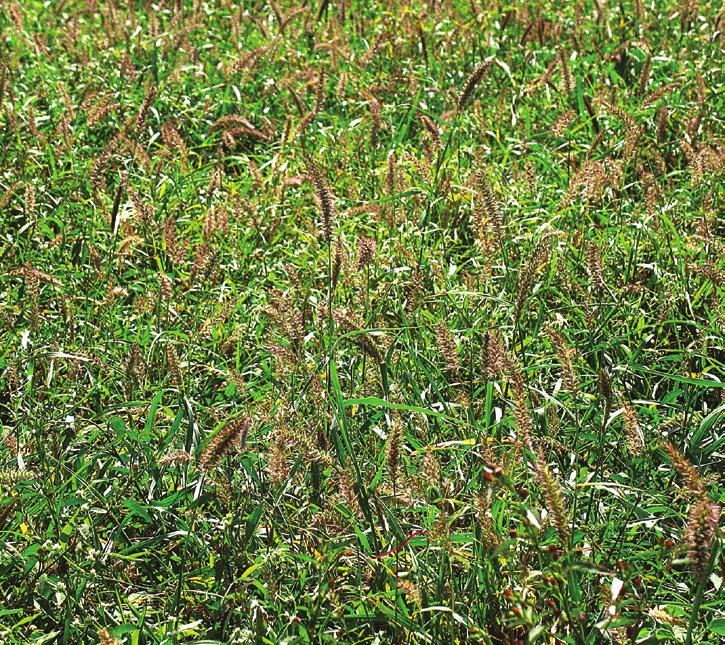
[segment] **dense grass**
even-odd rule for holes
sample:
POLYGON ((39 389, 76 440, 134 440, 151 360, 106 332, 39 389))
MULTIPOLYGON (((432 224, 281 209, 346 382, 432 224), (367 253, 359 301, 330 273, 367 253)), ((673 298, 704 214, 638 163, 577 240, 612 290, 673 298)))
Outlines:
POLYGON ((0 18, 0 422, 0 640, 4 643, 345 642, 349 643, 720 642, 724 632, 719 512, 723 497, 723 261, 722 14, 717 2, 345 2, 61 1, 3 2, 0 18))

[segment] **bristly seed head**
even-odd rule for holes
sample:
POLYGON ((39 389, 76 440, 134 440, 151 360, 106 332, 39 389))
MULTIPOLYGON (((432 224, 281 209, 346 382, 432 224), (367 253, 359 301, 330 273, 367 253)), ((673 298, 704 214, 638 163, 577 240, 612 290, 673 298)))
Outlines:
POLYGON ((231 421, 219 431, 209 443, 203 452, 200 459, 200 469, 207 470, 217 466, 223 457, 233 450, 244 446, 248 432, 251 426, 250 421, 246 418, 239 418, 231 421))
POLYGON ((703 495, 690 508, 686 534, 689 558, 693 577, 698 584, 703 584, 707 575, 712 553, 712 546, 715 535, 715 530, 719 522, 721 507, 710 500, 707 496, 703 495))
POLYGON ((363 237, 358 240, 358 252, 357 265, 358 269, 362 269, 363 267, 372 263, 376 250, 376 242, 373 238, 363 237))
POLYGON ((392 482, 396 482, 400 463, 402 444, 402 424, 399 419, 395 419, 393 423, 387 439, 386 454, 386 463, 388 475, 392 482))
POLYGON ((600 394, 607 404, 610 405, 613 398, 613 392, 611 378, 608 372, 605 368, 600 368, 598 375, 598 389, 600 394))
POLYGON ((561 366, 565 383, 570 392, 575 396, 579 391, 579 385, 574 364, 576 357, 576 352, 569 345, 564 335, 554 328, 548 328, 548 334, 554 346, 556 354, 561 366))
POLYGON ((479 64, 474 70, 468 78, 458 100, 457 107, 457 111, 461 112, 471 97, 475 89, 486 75, 492 65, 493 59, 487 59, 479 64))
POLYGON ((305 160, 308 172, 308 178, 315 191, 315 196, 322 219, 324 240, 329 244, 332 239, 332 232, 336 211, 334 203, 334 199, 329 187, 327 179, 316 162, 309 155, 305 155, 305 160))
POLYGON ((705 491, 705 484, 697 470, 679 450, 671 443, 667 442, 663 442, 661 446, 668 456, 673 467, 684 481, 686 486, 693 495, 698 496, 704 495, 705 491))
POLYGON ((645 445, 645 439, 635 411, 630 402, 622 397, 621 401, 624 412, 624 421, 627 443, 631 452, 635 456, 640 456, 645 445))
POLYGON ((534 467, 537 478, 541 486, 548 512, 551 514, 553 522, 563 546, 567 546, 569 542, 570 533, 568 516, 560 486, 558 482, 551 472, 547 464, 540 457, 534 467))
POLYGON ((440 352, 445 361, 446 367, 452 374, 457 374, 459 370, 460 366, 456 344, 454 339, 448 327, 445 322, 440 322, 436 327, 436 341, 440 352))

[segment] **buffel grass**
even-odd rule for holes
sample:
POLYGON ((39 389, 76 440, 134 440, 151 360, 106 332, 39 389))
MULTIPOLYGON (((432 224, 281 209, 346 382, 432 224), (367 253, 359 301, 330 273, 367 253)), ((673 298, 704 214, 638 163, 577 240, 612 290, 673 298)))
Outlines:
POLYGON ((725 633, 721 517, 725 386, 724 316, 722 8, 716 2, 430 2, 163 0, 25 0, 0 4, 0 642, 5 643, 720 643, 725 633))

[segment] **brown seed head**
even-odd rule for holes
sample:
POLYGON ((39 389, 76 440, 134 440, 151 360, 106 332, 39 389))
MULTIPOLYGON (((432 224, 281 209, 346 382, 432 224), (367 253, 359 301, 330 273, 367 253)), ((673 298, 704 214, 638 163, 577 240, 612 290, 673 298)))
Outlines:
POLYGON ((403 436, 402 431, 402 423, 397 418, 393 422, 392 427, 388 435, 386 449, 386 465, 389 478, 394 483, 397 479, 398 471, 400 466, 402 443, 403 436))
POLYGON ((661 446, 668 456, 672 465, 680 476, 684 481, 686 486, 693 495, 700 497, 704 495, 705 491, 705 485, 697 470, 677 448, 672 444, 668 442, 663 442, 661 446))
POLYGON ((199 465, 202 470, 207 470, 216 467, 225 455, 238 448, 243 448, 246 442, 246 438, 251 425, 250 421, 246 418, 240 418, 231 421, 220 430, 208 444, 202 453, 199 465))
POLYGON ((487 74, 492 64, 493 59, 489 59, 480 63, 469 76, 459 97, 457 105, 457 111, 461 112, 471 97, 475 89, 487 74))
POLYGON ((308 173, 308 178, 314 189, 317 203, 322 219, 323 233, 325 241, 329 244, 332 239, 332 232, 336 212, 334 204, 334 199, 329 187, 327 179, 317 163, 307 154, 305 157, 308 173))
POLYGON ((374 259, 376 248, 376 242, 373 238, 361 237, 358 242, 358 253, 357 264, 358 270, 371 263, 374 259))
POLYGON ((707 575, 712 553, 712 547, 715 535, 715 530, 719 522, 721 507, 710 500, 706 495, 702 495, 690 508, 686 534, 690 564, 695 581, 699 584, 703 584, 707 575))

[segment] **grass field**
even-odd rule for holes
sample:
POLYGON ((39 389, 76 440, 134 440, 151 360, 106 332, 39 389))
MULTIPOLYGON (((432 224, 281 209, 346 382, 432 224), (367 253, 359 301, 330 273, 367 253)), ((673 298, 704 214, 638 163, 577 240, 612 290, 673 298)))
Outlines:
POLYGON ((725 635, 721 511, 725 417, 723 147, 723 8, 715 1, 558 2, 401 1, 5 0, 0 15, 0 643, 20 643, 719 643, 725 635))

